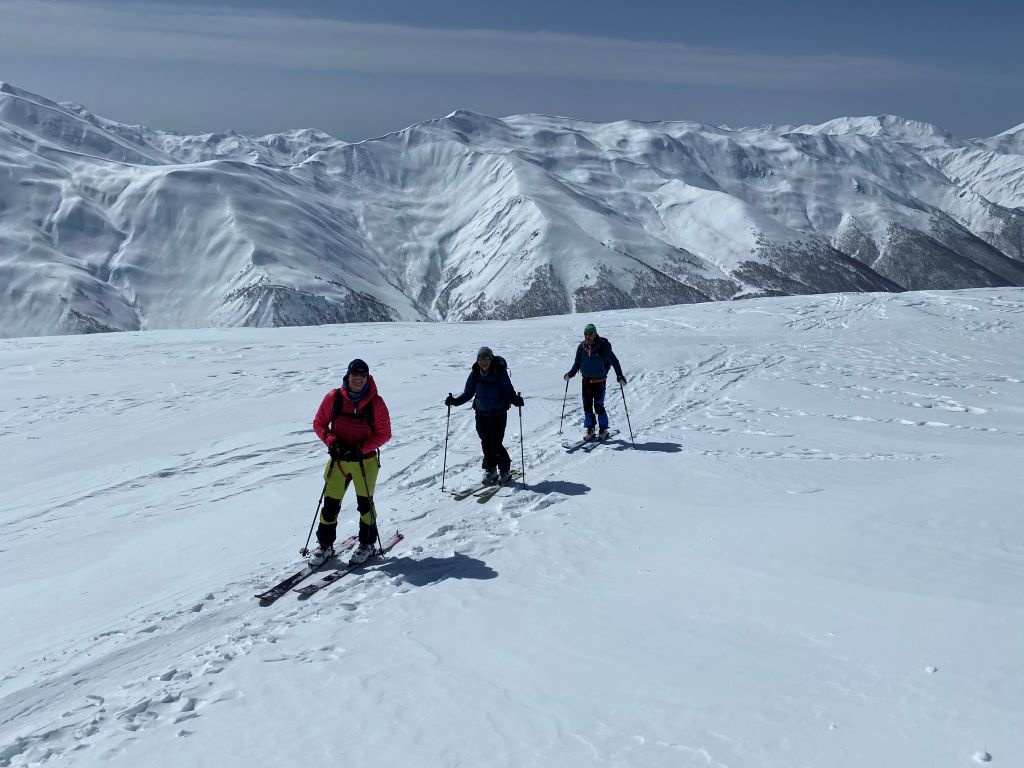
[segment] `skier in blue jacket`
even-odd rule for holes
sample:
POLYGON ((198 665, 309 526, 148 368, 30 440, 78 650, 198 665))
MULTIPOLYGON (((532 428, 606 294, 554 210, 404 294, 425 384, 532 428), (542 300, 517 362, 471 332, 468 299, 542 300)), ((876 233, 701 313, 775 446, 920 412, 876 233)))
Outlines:
POLYGON ((484 471, 483 482, 487 484, 506 483, 511 480, 511 458, 502 443, 507 423, 507 412, 512 405, 522 407, 525 401, 514 389, 508 374, 507 364, 502 357, 496 357, 489 347, 484 346, 478 351, 477 358, 467 379, 463 393, 456 397, 449 394, 443 403, 447 406, 458 406, 473 398, 473 406, 476 417, 476 428, 483 452, 482 467, 484 471))
POLYGON ((627 383, 619 361, 612 349, 610 341, 598 335, 595 325, 591 323, 584 327, 584 341, 578 345, 573 366, 563 377, 567 382, 579 372, 582 376, 582 397, 584 409, 584 425, 586 430, 584 439, 591 440, 595 439, 602 440, 608 437, 609 420, 605 407, 606 384, 608 371, 614 367, 618 382, 623 385, 627 383), (595 437, 595 422, 600 429, 595 437))

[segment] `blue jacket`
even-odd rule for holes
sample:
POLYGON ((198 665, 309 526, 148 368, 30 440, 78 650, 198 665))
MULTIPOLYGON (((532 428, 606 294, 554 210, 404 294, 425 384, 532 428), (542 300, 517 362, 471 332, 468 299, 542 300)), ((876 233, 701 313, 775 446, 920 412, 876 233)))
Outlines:
POLYGON ((453 400, 453 405, 460 405, 473 398, 473 409, 481 413, 497 413, 507 411, 517 397, 507 371, 507 365, 502 357, 495 357, 492 361, 489 372, 485 374, 481 371, 478 364, 474 363, 472 370, 467 379, 463 393, 453 400))
POLYGON ((610 368, 614 367, 618 377, 622 377, 623 373, 619 361, 612 349, 611 343, 608 339, 598 336, 591 342, 581 342, 577 349, 574 364, 568 373, 570 377, 581 371, 583 378, 598 379, 605 378, 610 368))

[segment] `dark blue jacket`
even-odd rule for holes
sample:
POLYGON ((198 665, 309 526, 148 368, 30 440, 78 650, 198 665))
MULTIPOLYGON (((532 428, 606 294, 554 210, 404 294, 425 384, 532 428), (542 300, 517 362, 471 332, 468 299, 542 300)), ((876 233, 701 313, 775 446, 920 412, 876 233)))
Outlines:
POLYGON ((584 378, 598 379, 605 378, 610 368, 614 367, 618 378, 623 376, 622 369, 609 340, 599 336, 592 342, 581 342, 577 349, 574 364, 568 375, 573 376, 579 371, 584 378))
POLYGON ((515 398, 516 394, 507 371, 507 365, 502 357, 494 357, 487 375, 481 371, 478 364, 474 363, 472 370, 467 379, 463 393, 453 400, 453 405, 460 405, 474 397, 473 409, 481 413, 497 413, 507 411, 515 398))

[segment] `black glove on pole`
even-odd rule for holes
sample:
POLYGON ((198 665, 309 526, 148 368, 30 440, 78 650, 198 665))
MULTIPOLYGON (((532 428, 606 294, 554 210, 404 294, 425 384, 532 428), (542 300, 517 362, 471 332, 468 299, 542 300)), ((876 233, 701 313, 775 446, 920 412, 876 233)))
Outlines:
POLYGON ((326 490, 330 477, 335 465, 335 462, 332 457, 323 489, 318 502, 311 527, 307 536, 307 540, 303 548, 300 549, 300 556, 307 557, 310 553, 308 546, 313 531, 320 514, 322 503, 325 496, 326 490))
POLYGON ((447 406, 447 415, 443 465, 442 480, 442 485, 441 490, 444 491, 445 487, 446 461, 450 426, 451 406, 450 401, 452 397, 452 393, 448 393, 447 406))

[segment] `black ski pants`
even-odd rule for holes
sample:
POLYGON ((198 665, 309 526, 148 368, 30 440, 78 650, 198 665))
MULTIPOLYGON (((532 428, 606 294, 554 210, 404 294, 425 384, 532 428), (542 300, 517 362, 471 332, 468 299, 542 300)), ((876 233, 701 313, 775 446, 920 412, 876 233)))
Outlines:
POLYGON ((598 379, 582 378, 582 397, 584 409, 584 426, 588 428, 595 426, 595 410, 597 425, 602 429, 608 429, 609 419, 605 408, 606 386, 607 379, 598 379))
POLYGON ((504 472, 511 468, 511 459, 503 444, 503 440, 507 422, 507 411, 485 413, 485 412, 476 411, 476 427, 477 433, 480 438, 483 455, 482 465, 483 469, 488 470, 496 467, 504 472))

